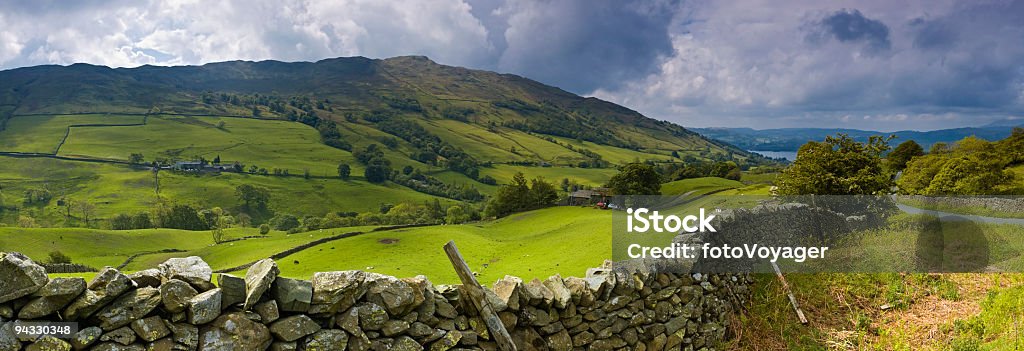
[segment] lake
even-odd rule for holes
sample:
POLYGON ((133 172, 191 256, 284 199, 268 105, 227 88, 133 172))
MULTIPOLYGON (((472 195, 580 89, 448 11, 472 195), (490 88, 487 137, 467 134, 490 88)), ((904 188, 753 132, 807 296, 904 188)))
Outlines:
POLYGON ((747 150, 750 152, 760 154, 770 158, 783 158, 789 161, 794 161, 798 153, 794 151, 769 151, 747 150))

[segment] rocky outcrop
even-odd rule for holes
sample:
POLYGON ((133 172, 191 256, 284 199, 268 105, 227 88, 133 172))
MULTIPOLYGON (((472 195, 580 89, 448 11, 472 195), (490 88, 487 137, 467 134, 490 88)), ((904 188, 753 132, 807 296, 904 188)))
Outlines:
MULTIPOLYGON (((80 332, 66 340, 48 337, 31 340, 14 336, 10 323, 0 324, 0 349, 99 350, 496 350, 497 344, 461 286, 435 286, 424 276, 402 279, 374 273, 351 271, 315 273, 310 281, 280 277, 275 262, 266 259, 250 267, 244 279, 228 275, 219 276, 217 286, 210 282, 209 266, 196 257, 169 260, 156 269, 126 275, 107 267, 87 284, 79 278, 48 278, 36 275, 38 265, 20 254, 4 254, 3 273, 13 275, 0 288, 6 295, 19 296, 0 304, 5 316, 22 320, 79 322, 80 332)), ((497 281, 484 295, 521 350, 709 350, 725 338, 729 314, 748 299, 749 276, 725 274, 672 274, 650 269, 627 272, 606 267, 591 269, 585 278, 555 276, 526 282, 511 275, 497 281)))

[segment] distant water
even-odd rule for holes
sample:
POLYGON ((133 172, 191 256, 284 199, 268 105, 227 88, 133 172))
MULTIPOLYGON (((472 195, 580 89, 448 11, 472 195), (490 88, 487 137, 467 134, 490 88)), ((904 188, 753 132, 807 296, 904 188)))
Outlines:
POLYGON ((747 150, 751 152, 763 155, 767 157, 774 158, 783 158, 789 161, 795 161, 797 154, 797 152, 783 151, 767 151, 747 150))

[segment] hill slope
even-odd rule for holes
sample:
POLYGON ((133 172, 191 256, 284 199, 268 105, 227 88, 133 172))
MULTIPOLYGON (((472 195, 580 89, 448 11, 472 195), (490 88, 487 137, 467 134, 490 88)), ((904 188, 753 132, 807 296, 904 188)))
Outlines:
MULTIPOLYGON (((652 119, 613 103, 580 96, 518 76, 440 65, 420 56, 378 60, 356 57, 297 63, 232 61, 199 66, 111 68, 81 64, 66 66, 38 66, 0 72, 0 158, 23 157, 0 165, 0 207, 16 208, 50 226, 74 215, 53 204, 60 198, 82 199, 96 203, 95 216, 101 219, 120 213, 145 211, 161 199, 236 210, 232 189, 242 182, 260 184, 270 189, 274 211, 319 216, 330 211, 368 211, 386 203, 427 201, 437 198, 478 202, 475 190, 487 195, 518 172, 568 184, 601 185, 615 172, 615 166, 636 161, 670 162, 677 159, 732 160, 742 165, 767 161, 733 146, 705 138, 678 125, 652 119), (133 154, 142 154, 144 164, 171 165, 178 161, 220 160, 227 165, 238 163, 243 174, 191 176, 171 173, 157 177, 129 163, 133 154), (363 178, 368 156, 378 152, 390 165, 389 183, 363 178), (53 194, 54 202, 21 207, 21 195, 41 188, 53 194), (338 165, 349 164, 352 180, 337 180, 338 165)), ((0 222, 14 223, 19 217, 9 210, 0 222)))

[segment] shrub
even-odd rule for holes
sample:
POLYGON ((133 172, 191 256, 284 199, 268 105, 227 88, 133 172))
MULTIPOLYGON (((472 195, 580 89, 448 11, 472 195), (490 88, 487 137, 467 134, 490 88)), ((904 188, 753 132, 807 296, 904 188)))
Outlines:
POLYGON ((49 253, 48 258, 49 263, 56 264, 68 264, 72 263, 72 259, 60 251, 54 251, 49 253))
POLYGON ((270 226, 266 224, 261 224, 259 227, 259 231, 260 235, 266 235, 268 234, 270 230, 270 226))

